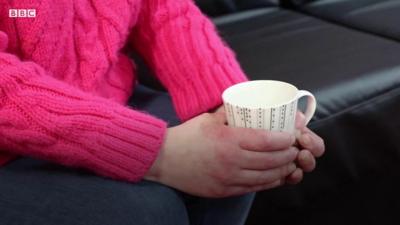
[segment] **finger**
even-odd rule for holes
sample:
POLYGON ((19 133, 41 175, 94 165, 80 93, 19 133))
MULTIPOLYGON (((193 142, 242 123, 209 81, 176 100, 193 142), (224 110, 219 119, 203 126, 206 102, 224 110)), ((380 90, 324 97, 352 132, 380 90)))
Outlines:
POLYGON ((297 184, 301 182, 303 178, 303 170, 301 168, 297 168, 295 171, 286 177, 286 183, 290 184, 292 185, 297 184))
POLYGON ((299 144, 305 149, 308 149, 315 157, 319 157, 323 155, 325 151, 325 147, 323 139, 321 138, 308 128, 305 128, 303 133, 302 133, 298 139, 299 144))
POLYGON ((291 147, 284 150, 279 151, 265 152, 260 152, 244 150, 240 150, 238 153, 238 164, 242 169, 257 170, 265 170, 280 167, 294 161, 297 157, 299 151, 296 147, 291 147))
POLYGON ((316 165, 316 161, 314 157, 309 150, 301 150, 298 155, 298 159, 297 162, 299 167, 305 172, 310 172, 315 169, 316 165))
POLYGON ((242 170, 238 173, 236 178, 231 185, 235 185, 240 186, 238 185, 249 186, 255 186, 274 182, 277 180, 283 179, 296 170, 296 167, 295 163, 291 163, 280 167, 268 170, 261 171, 253 170, 242 170))
POLYGON ((243 195, 249 193, 256 192, 264 190, 266 190, 278 187, 284 184, 285 183, 284 179, 280 179, 282 180, 277 180, 271 183, 262 184, 260 185, 247 187, 245 186, 240 186, 231 188, 228 193, 227 196, 232 196, 243 195))
POLYGON ((286 149, 293 145, 295 141, 295 137, 291 134, 286 132, 268 131, 259 129, 245 128, 231 128, 234 136, 238 142, 240 147, 247 150, 254 151, 274 151, 279 150, 286 149))
POLYGON ((256 192, 270 189, 275 188, 281 186, 285 184, 285 180, 283 179, 279 179, 281 180, 278 180, 272 183, 269 183, 255 186, 250 188, 250 192, 256 192))

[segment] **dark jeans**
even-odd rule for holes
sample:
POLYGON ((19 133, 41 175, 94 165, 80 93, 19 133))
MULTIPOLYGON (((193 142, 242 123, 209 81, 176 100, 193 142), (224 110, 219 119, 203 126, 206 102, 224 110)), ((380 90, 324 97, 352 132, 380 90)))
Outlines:
MULTIPOLYGON (((0 169, 0 225, 7 225, 101 225, 201 225, 243 225, 246 218, 255 194, 222 199, 210 199, 194 197, 157 183, 145 181, 134 184, 116 181, 96 176, 91 173, 80 170, 70 169, 44 161, 25 158, 21 158, 0 169)), ((155 115, 169 122, 170 126, 177 125, 179 121, 174 113, 169 96, 165 93, 152 90, 139 85, 135 91, 134 97, 130 100, 130 105, 155 115)))

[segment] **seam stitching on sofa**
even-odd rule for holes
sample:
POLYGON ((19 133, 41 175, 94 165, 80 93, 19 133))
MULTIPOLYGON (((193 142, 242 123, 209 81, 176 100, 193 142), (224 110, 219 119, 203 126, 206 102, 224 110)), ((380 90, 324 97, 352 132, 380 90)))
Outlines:
POLYGON ((324 17, 318 15, 313 13, 310 13, 300 9, 295 10, 297 9, 283 8, 285 9, 294 12, 320 20, 328 23, 333 24, 338 26, 347 28, 351 30, 358 31, 358 32, 382 38, 391 41, 395 41, 393 42, 399 43, 400 41, 395 38, 388 35, 381 34, 377 32, 366 30, 362 28, 359 28, 353 25, 345 24, 345 23, 324 17))

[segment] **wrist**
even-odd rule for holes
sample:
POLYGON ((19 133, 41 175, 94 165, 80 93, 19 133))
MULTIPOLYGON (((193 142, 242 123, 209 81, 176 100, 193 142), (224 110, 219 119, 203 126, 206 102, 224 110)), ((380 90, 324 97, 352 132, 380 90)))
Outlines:
POLYGON ((161 182, 163 175, 163 171, 162 166, 164 162, 165 155, 167 147, 167 140, 169 140, 170 133, 170 129, 172 128, 167 128, 165 132, 164 139, 162 144, 160 148, 157 156, 155 160, 150 168, 147 172, 144 177, 145 179, 153 181, 161 182))

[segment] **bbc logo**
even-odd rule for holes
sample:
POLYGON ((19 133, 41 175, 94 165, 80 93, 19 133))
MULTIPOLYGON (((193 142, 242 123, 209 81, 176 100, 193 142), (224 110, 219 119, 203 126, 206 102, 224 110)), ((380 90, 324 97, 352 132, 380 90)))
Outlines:
POLYGON ((9 17, 12 18, 29 18, 36 17, 36 10, 34 9, 9 9, 9 17))

